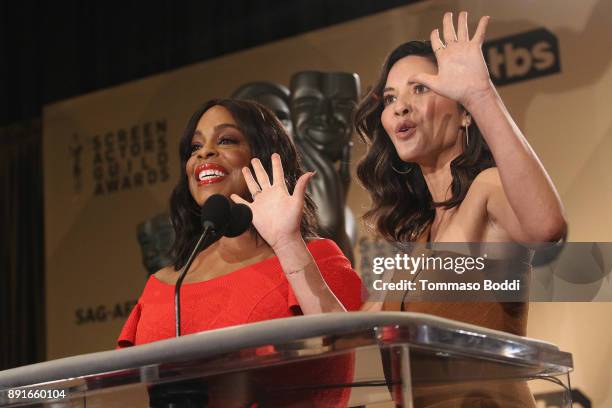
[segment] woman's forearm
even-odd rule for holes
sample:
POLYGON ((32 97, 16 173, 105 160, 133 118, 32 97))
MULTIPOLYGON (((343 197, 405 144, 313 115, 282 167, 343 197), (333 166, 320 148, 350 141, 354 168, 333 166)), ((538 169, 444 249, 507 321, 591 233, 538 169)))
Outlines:
POLYGON ((496 162, 504 191, 510 205, 519 222, 526 240, 534 242, 554 241, 560 239, 565 232, 566 225, 562 203, 550 178, 537 156, 511 117, 494 87, 492 85, 491 90, 481 95, 466 107, 476 122, 490 148, 496 162))
POLYGON ((347 310, 333 293, 324 280, 316 263, 301 237, 297 237, 288 242, 273 249, 279 261, 287 279, 299 303, 301 309, 304 314, 313 314, 327 312, 342 312, 347 310))

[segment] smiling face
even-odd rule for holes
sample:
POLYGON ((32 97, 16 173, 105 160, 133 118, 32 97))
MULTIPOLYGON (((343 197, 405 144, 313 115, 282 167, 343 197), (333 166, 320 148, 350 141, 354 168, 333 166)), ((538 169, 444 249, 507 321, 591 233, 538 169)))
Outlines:
POLYGON ((466 119, 465 114, 461 106, 452 100, 439 95, 421 84, 409 81, 416 73, 425 73, 433 75, 437 74, 437 67, 431 59, 425 57, 412 55, 400 59, 393 65, 388 74, 383 95, 384 107, 381 117, 381 121, 401 160, 407 162, 414 162, 424 165, 434 165, 441 161, 449 161, 463 152, 462 138, 458 136, 466 119))
POLYGON ((218 104, 209 109, 203 114, 198 122, 191 141, 191 154, 186 163, 186 171, 190 193, 200 207, 212 194, 221 194, 227 197, 234 193, 244 197, 248 197, 248 190, 241 169, 248 165, 252 156, 250 145, 244 134, 239 128, 230 111, 218 104))

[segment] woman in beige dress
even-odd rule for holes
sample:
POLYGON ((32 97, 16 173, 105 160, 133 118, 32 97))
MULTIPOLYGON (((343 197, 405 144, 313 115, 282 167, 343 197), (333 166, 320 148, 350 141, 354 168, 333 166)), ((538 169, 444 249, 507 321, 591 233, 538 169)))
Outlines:
MULTIPOLYGON (((467 12, 460 12, 455 30, 452 13, 445 13, 441 34, 437 28, 431 34, 431 42, 413 41, 401 45, 391 52, 383 66, 380 78, 358 107, 355 118, 357 130, 368 146, 368 152, 359 165, 357 175, 371 195, 372 207, 364 216, 377 234, 389 241, 400 242, 509 243, 502 246, 488 266, 494 270, 499 269, 505 260, 517 264, 515 273, 529 273, 532 249, 564 239, 567 229, 563 207, 556 189, 539 159, 508 112, 490 79, 482 48, 489 17, 481 18, 473 36, 468 35, 467 12)), ((365 304, 365 310, 401 310, 427 313, 525 336, 528 306, 526 302, 451 302, 411 301, 412 293, 406 293, 401 300, 365 304)), ((481 387, 477 390, 443 393, 423 397, 418 406, 436 407, 459 406, 482 406, 509 407, 534 405, 524 383, 513 387, 481 387)))

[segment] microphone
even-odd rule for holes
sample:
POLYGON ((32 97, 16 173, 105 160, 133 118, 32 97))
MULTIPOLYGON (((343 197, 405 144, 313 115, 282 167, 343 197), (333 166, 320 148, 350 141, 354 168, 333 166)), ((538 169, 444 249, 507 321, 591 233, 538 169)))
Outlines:
POLYGON ((252 213, 251 209, 247 206, 243 204, 235 204, 231 209, 231 214, 230 221, 223 235, 230 238, 236 237, 240 235, 246 231, 251 225, 252 219, 252 213))
POLYGON ((223 232, 229 223, 231 216, 230 202, 226 197, 220 194, 214 194, 206 200, 201 209, 201 222, 204 229, 210 228, 215 233, 223 232))
POLYGON ((203 231, 194 249, 190 255, 175 285, 175 329, 176 337, 180 337, 180 290, 184 278, 197 254, 202 250, 208 247, 221 238, 227 227, 230 222, 231 212, 229 200, 224 195, 216 194, 208 198, 201 208, 201 220, 203 231))

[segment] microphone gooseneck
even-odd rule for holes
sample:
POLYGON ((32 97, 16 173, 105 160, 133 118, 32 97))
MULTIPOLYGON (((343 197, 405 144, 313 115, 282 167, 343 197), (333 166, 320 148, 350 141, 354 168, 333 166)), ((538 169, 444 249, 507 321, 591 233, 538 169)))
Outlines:
POLYGON ((201 212, 201 222, 203 227, 203 231, 199 238, 182 271, 175 285, 175 329, 176 337, 180 337, 180 290, 183 281, 193 261, 198 253, 212 244, 222 237, 230 222, 231 212, 229 200, 224 195, 216 194, 208 198, 202 207, 201 212))

